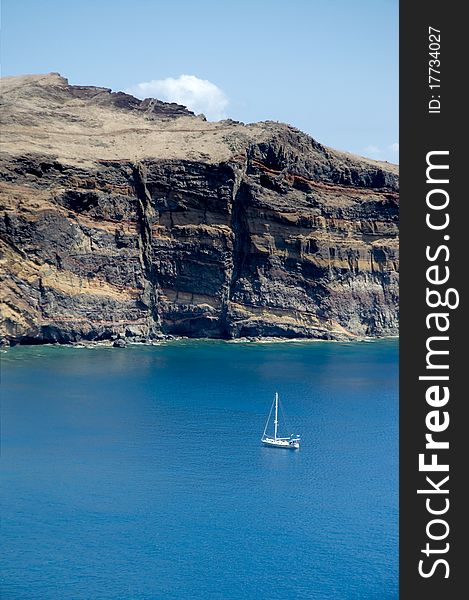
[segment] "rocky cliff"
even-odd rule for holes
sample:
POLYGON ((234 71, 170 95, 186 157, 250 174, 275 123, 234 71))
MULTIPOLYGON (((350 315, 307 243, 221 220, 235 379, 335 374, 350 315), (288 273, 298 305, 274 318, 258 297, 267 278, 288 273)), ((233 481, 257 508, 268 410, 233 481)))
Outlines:
POLYGON ((2 146, 0 158, 1 314, 0 336, 14 343, 66 342, 110 339, 118 335, 143 340, 170 334, 194 337, 235 338, 246 336, 269 336, 335 339, 396 334, 398 323, 398 168, 329 149, 289 125, 268 122, 247 125, 229 120, 211 123, 178 105, 148 99, 143 101, 104 88, 73 86, 57 74, 4 78, 2 82, 2 146))

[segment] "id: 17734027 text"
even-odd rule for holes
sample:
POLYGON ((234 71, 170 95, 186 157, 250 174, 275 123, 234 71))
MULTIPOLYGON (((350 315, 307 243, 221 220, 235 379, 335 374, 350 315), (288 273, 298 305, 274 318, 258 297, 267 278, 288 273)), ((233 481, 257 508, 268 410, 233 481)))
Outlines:
POLYGON ((440 93, 441 82, 440 77, 441 73, 440 69, 441 63, 440 59, 441 37, 441 33, 439 29, 429 26, 428 31, 428 89, 429 87, 431 97, 428 103, 428 112, 431 114, 439 114, 441 110, 441 97, 440 93))

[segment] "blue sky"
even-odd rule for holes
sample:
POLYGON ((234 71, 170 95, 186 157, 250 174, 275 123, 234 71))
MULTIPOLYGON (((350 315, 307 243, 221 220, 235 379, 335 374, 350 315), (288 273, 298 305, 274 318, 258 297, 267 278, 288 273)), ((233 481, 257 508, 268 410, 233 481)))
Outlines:
POLYGON ((269 119, 289 122, 328 146, 398 163, 398 0, 250 0, 179 0, 175 2, 156 0, 2 0, 2 37, 1 58, 2 76, 56 71, 67 77, 72 84, 98 85, 145 95, 156 93, 161 99, 188 100, 197 112, 205 112, 209 118, 229 117, 246 122, 269 119))

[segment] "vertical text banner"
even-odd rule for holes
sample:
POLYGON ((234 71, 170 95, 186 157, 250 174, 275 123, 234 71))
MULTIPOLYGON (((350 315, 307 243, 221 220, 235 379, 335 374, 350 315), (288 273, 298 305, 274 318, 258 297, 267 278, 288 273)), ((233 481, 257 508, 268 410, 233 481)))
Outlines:
POLYGON ((467 24, 463 16, 463 3, 430 1, 423 3, 400 3, 400 180, 401 184, 400 239, 401 258, 400 383, 400 600, 412 600, 416 598, 453 600, 468 587, 469 567, 464 564, 467 551, 465 512, 469 505, 469 500, 464 495, 469 472, 467 464, 469 438, 468 423, 464 415, 469 393, 464 387, 463 372, 469 372, 469 355, 464 339, 469 333, 467 303, 469 220, 465 220, 469 204, 469 183, 464 190, 462 180, 469 172, 468 152, 464 146, 468 144, 467 101, 463 90, 467 89, 467 24))

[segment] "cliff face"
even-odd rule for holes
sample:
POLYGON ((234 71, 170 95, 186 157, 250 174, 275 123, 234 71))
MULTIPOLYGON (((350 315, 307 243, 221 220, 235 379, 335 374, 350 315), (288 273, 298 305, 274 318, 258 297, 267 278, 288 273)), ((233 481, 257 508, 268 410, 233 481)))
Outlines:
POLYGON ((246 336, 314 337, 325 339, 396 334, 398 325, 398 179, 396 167, 331 150, 290 126, 269 122, 247 125, 231 121, 209 123, 180 106, 151 100, 140 101, 128 95, 99 88, 71 86, 62 77, 54 74, 2 79, 2 131, 0 224, 1 246, 1 336, 13 342, 62 342, 107 339, 117 335, 148 340, 165 334, 231 338, 246 336))

